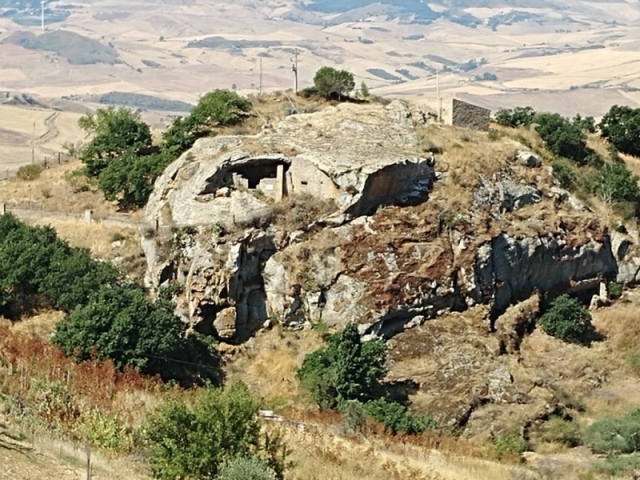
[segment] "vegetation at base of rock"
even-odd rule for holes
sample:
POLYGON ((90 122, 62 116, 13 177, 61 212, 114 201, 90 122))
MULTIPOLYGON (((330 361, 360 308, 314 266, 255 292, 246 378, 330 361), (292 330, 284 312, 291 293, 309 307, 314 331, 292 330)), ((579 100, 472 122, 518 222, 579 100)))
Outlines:
POLYGON ((596 471, 605 475, 611 478, 637 478, 637 474, 640 470, 640 454, 636 453, 631 455, 617 456, 608 458, 603 462, 599 463, 596 467, 596 471))
POLYGON ((317 93, 329 99, 339 99, 349 94, 355 87, 355 83, 353 74, 345 70, 340 70, 326 66, 321 68, 316 72, 313 80, 315 89, 317 93))
POLYGON ((215 480, 277 480, 277 474, 268 465, 266 461, 256 456, 251 457, 241 456, 229 461, 215 478, 215 480))
POLYGON ((43 166, 39 164, 31 164, 27 165, 24 165, 19 168, 16 173, 16 177, 21 180, 28 181, 35 180, 39 178, 43 171, 43 166))
POLYGON ((602 137, 606 139, 618 150, 624 153, 640 156, 640 108, 633 108, 626 106, 613 105, 610 109, 604 116, 598 126, 602 137))
POLYGON ((266 466, 274 472, 277 479, 282 479, 286 465, 286 449, 278 437, 261 432, 257 417, 259 402, 243 383, 235 383, 223 389, 206 387, 198 391, 192 404, 187 404, 184 399, 176 398, 161 406, 147 426, 147 437, 149 444, 149 460, 154 477, 163 480, 172 480, 178 478, 203 479, 217 478, 218 473, 223 474, 225 463, 230 463, 239 456, 259 456, 263 458, 266 466))
POLYGON ((327 345, 307 355, 297 375, 303 388, 309 392, 318 405, 322 408, 336 408, 341 402, 349 400, 357 400, 363 402, 374 398, 374 392, 379 386, 381 380, 386 373, 386 345, 380 341, 362 342, 356 324, 349 324, 345 329, 330 336, 327 341, 327 345))
POLYGON ((582 441, 579 427, 575 422, 556 416, 552 418, 542 426, 542 439, 547 442, 559 443, 571 448, 581 445, 582 441))
POLYGON ((428 430, 436 428, 437 424, 433 419, 425 415, 409 411, 406 406, 396 402, 389 401, 383 398, 379 398, 368 402, 364 405, 365 412, 378 422, 384 425, 386 431, 391 434, 403 433, 413 435, 421 433, 428 430))
POLYGON ((586 343, 590 334, 594 331, 591 321, 591 314, 577 300, 565 294, 558 297, 553 301, 548 309, 539 319, 539 323, 544 332, 563 341, 577 343, 586 343))
POLYGON ((640 451, 640 409, 634 409, 619 417, 607 417, 597 420, 583 431, 582 437, 584 444, 588 446, 596 453, 600 453, 609 455, 630 454, 640 451))
POLYGON ((185 336, 184 324, 171 312, 149 301, 141 290, 127 286, 118 286, 110 288, 102 288, 90 297, 86 305, 77 308, 57 324, 52 341, 68 355, 80 361, 96 358, 113 360, 116 367, 120 369, 131 365, 146 374, 157 374, 166 379, 183 379, 202 374, 215 380, 215 361, 205 345, 195 335, 185 336))
POLYGON ((390 434, 402 433, 416 434, 435 427, 435 422, 426 416, 410 412, 406 406, 383 398, 381 381, 386 372, 387 345, 377 340, 362 342, 356 324, 349 324, 345 329, 328 337, 327 345, 307 355, 297 374, 301 386, 307 391, 322 409, 338 409, 345 417, 345 422, 352 428, 362 423, 365 416, 369 416, 383 425, 390 434))
POLYGON ((553 160, 551 164, 553 170, 553 174, 555 178, 559 181, 561 187, 567 189, 573 189, 577 183, 577 179, 575 174, 571 166, 567 160, 558 158, 553 160))
POLYGON ((518 435, 512 434, 507 434, 499 437, 494 440, 493 444, 496 455, 499 459, 503 459, 508 455, 514 455, 519 456, 525 452, 529 447, 528 443, 525 439, 518 435))
POLYGON ((0 301, 0 314, 9 317, 16 317, 31 306, 43 303, 68 312, 86 303, 90 295, 101 288, 117 284, 120 280, 120 275, 113 266, 93 260, 86 250, 70 247, 68 243, 58 238, 54 229, 50 227, 37 227, 27 226, 8 213, 0 217, 0 301))

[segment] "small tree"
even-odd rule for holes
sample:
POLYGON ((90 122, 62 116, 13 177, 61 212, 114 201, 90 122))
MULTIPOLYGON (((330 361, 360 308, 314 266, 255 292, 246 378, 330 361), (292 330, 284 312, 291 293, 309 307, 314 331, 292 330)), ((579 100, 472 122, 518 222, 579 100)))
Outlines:
POLYGON ((627 106, 614 105, 602 119, 598 126, 602 137, 606 139, 620 151, 631 155, 640 156, 640 108, 635 109, 627 106))
POLYGON ((320 407, 325 408, 334 408, 344 400, 355 400, 364 401, 373 397, 373 391, 377 386, 386 373, 386 347, 384 343, 379 341, 361 342, 361 337, 355 324, 349 324, 343 331, 335 334, 329 338, 327 346, 307 355, 297 374, 303 388, 309 391, 320 407))
POLYGON ((558 297, 552 302, 550 307, 542 316, 539 322, 545 333, 565 341, 579 343, 585 342, 587 335, 593 331, 593 327, 591 323, 591 315, 577 300, 565 294, 558 297))
POLYGON ((498 110, 495 116, 496 122, 501 125, 514 128, 527 127, 532 123, 536 112, 531 107, 527 106, 525 107, 517 107, 514 109, 502 109, 498 110))
POLYGON ((370 92, 368 87, 364 81, 363 80, 360 86, 360 92, 359 92, 361 97, 366 99, 367 98, 370 96, 370 92))
POLYGON ((353 74, 345 70, 339 70, 326 66, 319 69, 314 76, 314 85, 318 93, 326 98, 331 98, 340 99, 345 96, 355 88, 355 83, 353 74))
POLYGON ((199 101, 190 114, 191 119, 189 121, 187 127, 191 127, 205 129, 220 126, 236 125, 242 122, 252 108, 252 104, 248 99, 241 97, 235 92, 223 89, 218 89, 204 95, 199 101))
POLYGON ((243 479, 232 474, 254 468, 247 465, 245 461, 238 461, 238 457, 265 455, 265 461, 260 466, 265 476, 252 477, 270 479, 268 475, 271 470, 279 480, 283 476, 285 465, 280 461, 274 469, 269 457, 265 452, 266 435, 261 434, 257 416, 259 405, 258 399, 250 393, 245 384, 235 383, 223 390, 209 387, 204 388, 197 393, 193 404, 189 405, 182 399, 176 399, 163 405, 149 423, 147 430, 150 449, 150 459, 151 469, 154 477, 162 480, 189 479, 243 479))
POLYGON ((119 108, 109 107, 105 109, 99 109, 93 114, 83 115, 78 122, 82 129, 93 135, 92 140, 80 151, 80 158, 86 165, 89 176, 97 177, 107 165, 109 161, 128 151, 138 154, 143 153, 151 147, 152 140, 149 126, 141 120, 140 115, 126 108, 119 108))
POLYGON ((585 164, 590 153, 586 144, 586 135, 581 126, 575 124, 558 114, 546 113, 537 113, 533 120, 536 125, 535 129, 550 150, 556 155, 570 159, 579 164, 585 164))

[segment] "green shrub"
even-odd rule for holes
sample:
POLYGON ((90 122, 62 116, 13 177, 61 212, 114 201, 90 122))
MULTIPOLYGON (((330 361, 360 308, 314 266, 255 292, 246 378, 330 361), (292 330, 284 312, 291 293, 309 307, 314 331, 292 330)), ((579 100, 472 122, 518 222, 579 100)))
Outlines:
POLYGON ((580 343, 588 341, 588 335, 593 332, 590 313, 576 300, 567 295, 563 295, 558 297, 552 302, 550 307, 542 316, 539 321, 544 332, 555 337, 567 342, 571 342, 580 343))
POLYGON ((386 373, 386 347, 384 343, 379 341, 361 342, 361 338, 357 328, 354 324, 349 324, 344 330, 329 337, 326 346, 307 355, 297 373, 301 386, 308 391, 321 408, 334 408, 344 400, 352 400, 365 401, 371 397, 372 393, 386 373))
POLYGON ((553 172, 553 176, 559 181, 561 187, 567 189, 571 189, 575 188, 576 182, 576 176, 570 164, 566 160, 560 159, 554 159, 551 164, 553 172))
POLYGON ((412 435, 421 433, 425 431, 436 427, 436 422, 427 416, 408 411, 407 407, 396 402, 391 402, 381 398, 369 402, 364 405, 366 412, 375 420, 384 425, 386 430, 391 434, 404 433, 412 435))
POLYGON ((224 466, 219 475, 215 477, 215 480, 277 480, 277 475, 267 464, 263 459, 254 456, 252 457, 238 457, 230 461, 224 466))
POLYGON ((532 124, 535 114, 534 108, 527 106, 525 107, 517 107, 513 109, 502 109, 498 110, 495 116, 495 121, 501 125, 514 128, 527 127, 532 124))
POLYGON ((631 155, 640 156, 640 109, 624 106, 614 105, 602 119, 598 126, 602 137, 606 139, 620 151, 631 155))
POLYGON ((592 449, 595 453, 614 454, 621 454, 634 453, 640 450, 640 409, 636 409, 628 412, 621 417, 607 417, 599 419, 583 431, 582 437, 584 443, 592 449))
POLYGON ((135 367, 144 373, 157 374, 166 379, 188 379, 196 375, 206 375, 213 380, 217 374, 211 367, 216 363, 206 347, 195 334, 185 337, 183 324, 172 312, 150 302, 140 289, 123 286, 102 288, 90 297, 87 304, 74 310, 65 318, 57 323, 52 341, 68 355, 80 361, 96 357, 102 359, 112 359, 116 367, 121 369, 127 366, 135 367))
MULTIPOLYGON (((267 435, 261 433, 257 415, 260 402, 243 383, 235 383, 223 390, 207 387, 198 391, 193 404, 189 405, 179 398, 162 405, 147 425, 147 437, 149 444, 149 463, 154 477, 163 480, 174 480, 178 478, 189 478, 196 479, 215 478, 219 474, 229 475, 245 471, 246 463, 242 462, 232 468, 237 457, 264 455, 264 462, 280 480, 283 476, 285 465, 283 459, 286 454, 281 443, 276 446, 282 456, 275 455, 273 444, 267 435), (225 464, 230 468, 231 472, 223 473, 225 464)), ((224 476, 223 479, 245 477, 224 476)))
POLYGON ((498 459, 502 459, 508 455, 522 455, 529 447, 528 442, 520 436, 513 434, 509 434, 496 438, 493 442, 494 449, 498 459))
POLYGON ((548 442, 560 443, 569 447, 575 447, 581 444, 581 439, 580 430, 577 424, 574 422, 557 417, 553 417, 542 426, 542 439, 548 442))
POLYGON ((19 168, 16 173, 16 177, 21 180, 26 181, 30 181, 35 180, 40 177, 43 171, 43 166, 39 164, 27 164, 29 165, 24 165, 19 168))
POLYGON ((347 430, 356 431, 366 424, 366 415, 367 413, 363 404, 355 400, 348 400, 341 403, 338 407, 339 412, 343 415, 343 423, 347 430))
POLYGON ((613 203, 624 202, 630 202, 637 203, 640 199, 640 190, 637 183, 639 179, 628 170, 624 163, 609 163, 604 166, 600 172, 597 192, 603 200, 613 203))
POLYGON ((627 478, 631 479, 638 478, 637 475, 640 471, 640 454, 636 453, 636 454, 621 456, 611 457, 602 462, 597 465, 596 470, 601 473, 614 478, 627 478))
POLYGON ((586 136, 584 132, 581 128, 559 114, 545 113, 539 113, 535 115, 534 122, 536 125, 535 130, 546 144, 548 149, 556 155, 572 160, 581 165, 586 163, 586 159, 590 152, 586 144, 586 136))
POLYGON ((612 281, 608 283, 607 287, 608 289, 609 297, 613 299, 617 299, 620 298, 623 292, 623 285, 617 282, 612 281))

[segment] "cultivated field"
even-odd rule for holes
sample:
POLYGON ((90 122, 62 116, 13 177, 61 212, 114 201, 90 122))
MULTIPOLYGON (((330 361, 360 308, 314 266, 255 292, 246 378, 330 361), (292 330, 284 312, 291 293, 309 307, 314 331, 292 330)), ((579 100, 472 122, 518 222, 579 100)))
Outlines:
POLYGON ((640 104, 640 55, 636 24, 640 18, 640 5, 636 2, 559 1, 553 9, 545 2, 530 1, 525 8, 508 7, 509 2, 489 1, 484 8, 466 7, 463 1, 429 5, 443 16, 421 24, 413 15, 399 13, 385 2, 343 12, 337 4, 324 12, 291 0, 239 1, 192 0, 188 2, 112 1, 96 0, 74 5, 65 21, 48 25, 45 42, 28 36, 42 34, 37 27, 20 26, 8 18, 0 18, 0 89, 24 91, 47 99, 67 97, 80 102, 96 101, 99 96, 110 92, 138 93, 194 103, 202 93, 218 88, 235 88, 243 93, 256 92, 261 82, 264 90, 284 89, 292 87, 291 58, 298 47, 300 87, 311 85, 314 72, 323 65, 334 65, 355 72, 357 82, 365 81, 378 94, 397 96, 434 95, 436 88, 436 71, 440 71, 441 90, 472 95, 493 108, 527 103, 537 108, 600 116, 613 103, 640 104), (94 58, 76 45, 83 36, 87 45, 96 40, 103 46, 94 58), (19 45, 17 38, 29 38, 29 49, 19 45), (111 54, 117 52, 115 63, 111 54))

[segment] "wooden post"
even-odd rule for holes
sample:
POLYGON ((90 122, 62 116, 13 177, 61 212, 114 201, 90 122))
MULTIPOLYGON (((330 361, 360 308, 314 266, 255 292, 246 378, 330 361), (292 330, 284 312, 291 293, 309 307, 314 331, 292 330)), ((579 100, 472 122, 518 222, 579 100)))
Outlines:
POLYGON ((85 447, 86 451, 87 460, 86 462, 87 480, 91 480, 91 451, 89 446, 88 445, 85 447))
POLYGON ((58 163, 60 166, 61 162, 61 152, 58 152, 58 163))

